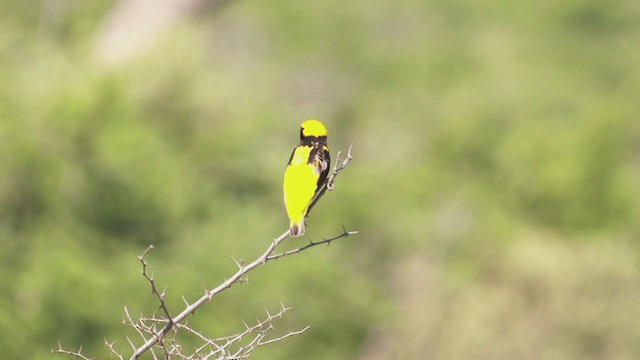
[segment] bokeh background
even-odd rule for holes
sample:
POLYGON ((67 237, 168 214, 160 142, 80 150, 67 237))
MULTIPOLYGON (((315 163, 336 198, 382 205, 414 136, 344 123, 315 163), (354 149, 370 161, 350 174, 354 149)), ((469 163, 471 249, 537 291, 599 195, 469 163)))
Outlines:
POLYGON ((498 1, 392 0, 364 1, 131 1, 1 0, 0 7, 0 352, 2 359, 49 359, 58 342, 96 357, 110 358, 102 343, 105 336, 126 350, 123 306, 135 314, 154 311, 156 304, 141 276, 137 256, 151 243, 157 247, 148 259, 160 285, 167 285, 169 306, 176 314, 184 296, 191 301, 226 278, 236 269, 231 258, 253 259, 288 226, 281 199, 281 177, 302 120, 315 117, 326 122, 332 152, 353 146, 354 160, 338 179, 337 188, 316 206, 309 221, 308 238, 318 239, 340 233, 342 225, 361 234, 267 265, 196 313, 190 324, 212 336, 228 335, 283 303, 294 308, 278 325, 281 332, 312 325, 304 335, 257 350, 256 359, 639 359, 640 347, 640 8, 635 0, 498 1))

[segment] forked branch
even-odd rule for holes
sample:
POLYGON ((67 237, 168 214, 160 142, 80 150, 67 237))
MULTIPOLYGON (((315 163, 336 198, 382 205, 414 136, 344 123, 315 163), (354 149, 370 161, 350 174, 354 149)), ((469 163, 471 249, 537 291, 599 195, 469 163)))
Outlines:
MULTIPOLYGON (((277 314, 272 315, 267 312, 267 318, 251 327, 247 326, 245 331, 230 337, 211 339, 184 324, 185 319, 203 305, 225 290, 242 281, 247 273, 263 265, 269 261, 295 254, 316 246, 330 243, 339 239, 358 234, 358 231, 347 231, 343 226, 343 232, 333 237, 315 242, 311 241, 306 245, 290 250, 274 254, 275 248, 289 237, 289 229, 273 240, 260 257, 247 264, 234 260, 238 269, 233 275, 213 289, 205 290, 204 294, 194 302, 190 303, 184 298, 185 306, 183 310, 173 317, 165 301, 166 291, 159 291, 156 285, 153 274, 148 273, 148 265, 145 258, 154 246, 150 246, 138 258, 141 264, 141 273, 149 284, 153 295, 158 299, 161 316, 141 317, 137 320, 133 319, 126 308, 124 324, 134 329, 145 343, 137 347, 132 340, 127 338, 132 350, 129 360, 135 360, 147 351, 151 351, 153 359, 159 359, 153 349, 163 353, 162 358, 169 359, 174 356, 180 359, 244 359, 256 348, 300 334, 309 327, 296 331, 291 331, 282 336, 266 340, 266 333, 273 328, 272 323, 274 319, 282 317, 289 308, 283 306, 277 314), (183 330, 202 339, 205 343, 189 356, 185 356, 180 345, 175 343, 175 333, 179 330, 183 330), (238 347, 234 354, 226 351, 230 346, 249 334, 255 334, 254 338, 246 344, 238 347), (168 334, 173 331, 173 338, 167 338, 168 334)), ((318 192, 310 205, 309 210, 323 197, 327 190, 333 190, 335 186, 335 179, 353 159, 350 146, 345 159, 340 163, 341 152, 337 153, 336 162, 331 174, 318 192)), ((81 349, 76 352, 64 350, 61 345, 51 352, 77 357, 84 360, 92 360, 82 354, 81 349)), ((125 359, 115 348, 115 342, 104 341, 112 354, 120 359, 125 359)))

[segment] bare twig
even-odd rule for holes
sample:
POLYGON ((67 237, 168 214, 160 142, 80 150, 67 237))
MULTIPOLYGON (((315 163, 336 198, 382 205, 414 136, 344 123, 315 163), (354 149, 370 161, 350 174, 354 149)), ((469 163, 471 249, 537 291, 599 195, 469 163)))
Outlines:
POLYGON ((252 351, 259 347, 270 344, 275 342, 282 341, 289 337, 301 334, 311 327, 307 326, 302 329, 296 331, 292 331, 280 336, 266 340, 265 339, 268 333, 274 329, 273 321, 282 317, 288 311, 292 308, 281 305, 279 312, 273 315, 266 311, 267 317, 262 320, 258 320, 256 324, 252 326, 245 325, 245 330, 233 336, 218 339, 218 341, 225 340, 225 343, 218 348, 209 352, 201 359, 208 359, 214 356, 222 355, 223 356, 228 355, 228 357, 221 357, 224 359, 243 359, 248 358, 252 351), (230 347, 234 344, 247 337, 248 335, 255 333, 255 337, 245 345, 238 345, 236 352, 231 352, 230 347))
MULTIPOLYGON (((268 333, 275 328, 274 322, 282 317, 292 308, 282 305, 278 313, 272 314, 266 311, 266 317, 261 320, 257 320, 255 324, 250 326, 245 323, 245 329, 242 331, 233 335, 216 338, 211 338, 192 328, 186 324, 175 323, 173 332, 174 336, 180 330, 192 334, 201 340, 203 344, 195 348, 191 354, 184 353, 182 347, 175 343, 175 339, 171 339, 171 345, 166 354, 174 356, 180 359, 243 359, 248 357, 256 348, 276 342, 285 340, 287 338, 296 335, 301 334, 309 328, 308 326, 296 331, 290 331, 280 336, 267 339, 268 333), (247 339, 251 334, 255 335, 248 342, 247 339)), ((168 319, 153 317, 148 318, 140 318, 141 322, 150 324, 159 323, 166 325, 168 319)))
POLYGON ((353 158, 351 152, 353 144, 351 144, 348 149, 347 156, 343 162, 338 166, 340 159, 341 151, 338 152, 336 158, 336 165, 333 170, 331 175, 327 181, 327 190, 332 191, 335 187, 335 179, 340 172, 346 167, 353 158))
POLYGON ((78 351, 74 351, 64 350, 62 347, 61 343, 57 344, 59 345, 57 349, 55 349, 51 350, 52 353, 57 354, 62 354, 78 358, 85 360, 94 360, 91 358, 87 357, 82 354, 82 347, 81 345, 78 351))
POLYGON ((104 342, 105 344, 109 349, 112 355, 116 356, 119 360, 124 360, 122 355, 115 349, 115 341, 111 342, 111 343, 105 338, 104 342))
POLYGON ((279 337, 275 338, 262 342, 259 343, 258 346, 262 346, 270 344, 274 342, 281 341, 289 337, 301 334, 310 328, 309 324, 307 326, 299 330, 295 331, 290 331, 286 334, 279 337))
POLYGON ((141 262, 142 268, 142 274, 145 279, 149 282, 151 289, 152 293, 158 298, 160 308, 164 313, 167 319, 171 320, 171 316, 165 302, 166 291, 164 289, 161 294, 157 289, 154 280, 154 274, 148 275, 146 271, 148 265, 145 259, 145 255, 146 256, 150 250, 154 249, 154 245, 149 245, 149 247, 144 251, 142 255, 138 256, 139 261, 141 262))
POLYGON ((331 238, 325 239, 315 242, 309 240, 309 243, 304 246, 299 247, 291 250, 280 253, 270 255, 266 260, 275 260, 282 257, 298 253, 312 247, 324 244, 328 245, 332 242, 341 238, 347 237, 349 236, 358 234, 358 231, 347 231, 343 226, 343 233, 331 238))

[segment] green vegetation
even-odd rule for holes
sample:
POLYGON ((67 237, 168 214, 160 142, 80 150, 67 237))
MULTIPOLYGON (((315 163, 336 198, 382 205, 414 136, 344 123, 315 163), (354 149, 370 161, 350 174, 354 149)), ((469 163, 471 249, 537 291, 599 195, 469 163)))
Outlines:
POLYGON ((234 2, 219 12, 207 11, 184 19, 150 42, 134 57, 115 66, 104 65, 93 52, 111 2, 0 1, 0 353, 3 359, 50 359, 59 339, 67 348, 82 346, 87 354, 105 359, 104 336, 126 349, 126 330, 121 324, 125 305, 135 314, 152 311, 157 306, 139 272, 137 257, 150 243, 158 247, 148 258, 159 284, 168 285, 168 304, 175 313, 182 307, 181 295, 194 299, 235 271, 231 257, 253 259, 288 226, 281 193, 282 174, 302 120, 316 117, 327 124, 332 154, 353 144, 355 159, 338 179, 336 191, 328 194, 313 211, 306 234, 314 240, 339 233, 343 224, 361 234, 269 265, 250 275, 249 283, 235 287, 199 311, 189 323, 212 336, 228 334, 283 303, 294 308, 280 324, 282 330, 313 326, 303 335, 256 351, 256 359, 640 359, 640 67, 640 10, 634 0, 538 2, 411 1, 343 2, 234 2))

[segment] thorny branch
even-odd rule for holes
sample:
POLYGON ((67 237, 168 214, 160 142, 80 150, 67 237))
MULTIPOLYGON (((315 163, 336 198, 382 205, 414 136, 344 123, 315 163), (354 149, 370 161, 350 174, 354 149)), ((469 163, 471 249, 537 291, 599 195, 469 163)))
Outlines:
MULTIPOLYGON (((290 331, 283 335, 267 339, 267 334, 275 328, 274 321, 281 318, 292 308, 282 305, 278 313, 272 314, 267 311, 265 319, 259 320, 252 326, 245 324, 245 329, 233 335, 216 338, 212 338, 208 337, 185 324, 176 323, 173 330, 175 335, 179 329, 193 335, 201 340, 203 344, 195 349, 191 354, 184 354, 181 348, 175 344, 166 352, 170 355, 176 355, 191 359, 243 359, 248 357, 252 351, 259 347, 283 340, 291 336, 298 335, 309 329, 309 325, 297 331, 290 331), (253 335, 252 339, 249 335, 253 335)), ((153 324, 159 323, 163 324, 167 324, 167 319, 161 318, 141 318, 140 322, 146 323, 145 327, 149 327, 153 324)))
MULTIPOLYGON (((308 329, 308 326, 298 331, 291 331, 284 335, 266 340, 267 333, 273 329, 272 321, 281 317, 290 309, 283 305, 277 314, 271 315, 267 310, 267 317, 252 326, 245 325, 246 329, 235 335, 212 339, 193 329, 182 322, 200 307, 225 290, 231 288, 234 284, 243 282, 247 273, 271 260, 299 253, 312 247, 330 243, 341 238, 357 234, 357 231, 348 231, 343 227, 343 232, 336 236, 314 242, 310 240, 308 244, 294 249, 274 254, 276 247, 289 237, 289 229, 273 240, 261 256, 246 265, 233 259, 238 269, 232 276, 216 287, 210 290, 205 289, 205 293, 191 304, 184 297, 185 307, 180 313, 172 317, 165 301, 166 290, 158 291, 153 274, 149 275, 147 271, 148 264, 144 258, 155 247, 149 246, 138 258, 142 267, 141 273, 149 284, 153 295, 158 299, 161 316, 141 317, 134 321, 126 307, 124 324, 134 329, 145 343, 137 347, 132 340, 127 337, 132 353, 129 359, 134 360, 149 350, 154 360, 159 358, 153 349, 163 352, 163 359, 171 359, 173 355, 179 359, 214 359, 218 360, 247 358, 256 348, 300 334, 308 329), (185 355, 182 348, 175 340, 178 330, 182 330, 201 339, 204 343, 190 355, 185 355), (246 345, 239 345, 240 340, 245 338, 251 334, 256 334, 246 345), (229 352, 232 345, 237 347, 234 353, 229 352), (173 338, 168 337, 169 332, 173 332, 173 338)), ((330 175, 311 203, 308 212, 323 197, 326 191, 335 189, 335 179, 353 158, 351 152, 352 146, 350 146, 345 159, 340 163, 341 151, 336 154, 336 163, 330 175)), ((65 350, 60 346, 51 352, 88 360, 94 360, 82 355, 82 347, 77 352, 65 350)), ((124 356, 114 348, 115 343, 104 340, 112 355, 119 359, 124 360, 124 356)))
POLYGON ((82 347, 81 345, 78 351, 74 351, 64 350, 62 347, 61 343, 58 343, 58 348, 56 349, 51 350, 52 353, 62 354, 78 358, 85 360, 92 360, 94 359, 82 355, 82 347))
POLYGON ((124 360, 122 356, 118 352, 115 348, 114 346, 116 341, 110 342, 105 338, 104 342, 105 344, 108 348, 111 354, 115 356, 120 360, 124 360))
POLYGON ((144 258, 150 250, 154 249, 154 245, 150 245, 138 258, 141 263, 142 267, 142 274, 145 279, 149 282, 151 288, 152 294, 158 298, 160 308, 164 313, 167 319, 171 320, 171 316, 164 300, 166 295, 166 288, 160 294, 156 287, 154 280, 154 274, 148 275, 146 271, 148 265, 144 258))
POLYGON ((348 231, 343 227, 343 233, 340 234, 334 237, 315 242, 309 239, 309 243, 304 246, 300 247, 280 253, 274 254, 268 256, 267 261, 271 260, 275 260, 282 257, 298 253, 312 247, 324 244, 328 245, 332 242, 341 238, 350 236, 358 234, 358 231, 348 231))

